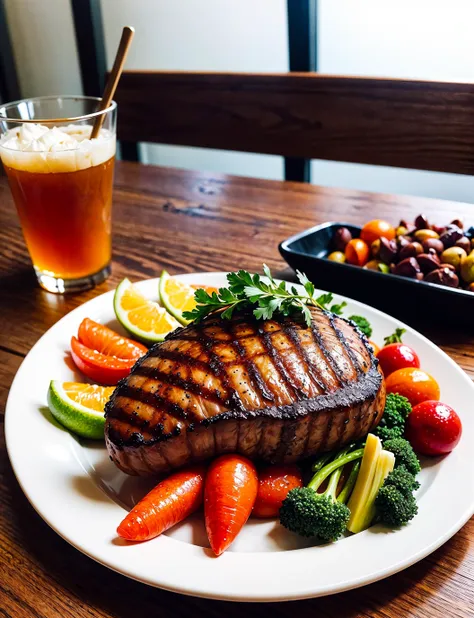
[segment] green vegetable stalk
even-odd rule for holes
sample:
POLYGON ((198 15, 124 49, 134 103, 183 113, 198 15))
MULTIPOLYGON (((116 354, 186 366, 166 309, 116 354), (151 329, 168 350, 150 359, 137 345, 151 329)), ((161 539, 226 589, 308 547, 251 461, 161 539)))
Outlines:
POLYGON ((345 530, 349 518, 350 512, 345 503, 348 499, 354 483, 354 474, 350 475, 339 495, 344 494, 342 499, 336 498, 337 489, 343 467, 348 463, 356 461, 362 457, 363 449, 351 450, 351 445, 339 452, 334 459, 321 467, 317 465, 318 470, 309 483, 307 487, 294 489, 290 491, 280 510, 280 522, 286 528, 302 536, 319 538, 322 542, 329 542, 337 540, 345 530), (317 493, 317 490, 329 476, 327 488, 323 493, 317 493))

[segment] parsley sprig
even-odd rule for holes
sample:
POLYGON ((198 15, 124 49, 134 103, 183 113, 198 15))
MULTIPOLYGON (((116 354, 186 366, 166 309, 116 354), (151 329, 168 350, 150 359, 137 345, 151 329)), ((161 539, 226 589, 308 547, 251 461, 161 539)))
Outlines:
POLYGON ((395 332, 389 336, 385 337, 384 340, 384 345, 388 345, 394 343, 402 343, 402 336, 405 332, 406 334, 406 329, 400 328, 396 328, 395 332))
POLYGON ((311 323, 311 314, 309 306, 316 306, 340 315, 346 302, 331 305, 334 295, 327 293, 316 297, 313 283, 302 273, 297 270, 297 277, 304 289, 299 290, 294 286, 289 286, 283 281, 277 284, 274 280, 270 270, 267 265, 263 265, 263 271, 266 279, 262 279, 259 274, 251 274, 244 270, 227 274, 228 286, 210 294, 203 289, 198 289, 195 293, 196 307, 191 311, 184 312, 183 317, 187 320, 193 320, 198 322, 215 310, 224 309, 220 316, 224 319, 230 319, 236 309, 253 308, 253 314, 258 319, 270 319, 276 312, 286 316, 301 312, 308 327, 311 323))

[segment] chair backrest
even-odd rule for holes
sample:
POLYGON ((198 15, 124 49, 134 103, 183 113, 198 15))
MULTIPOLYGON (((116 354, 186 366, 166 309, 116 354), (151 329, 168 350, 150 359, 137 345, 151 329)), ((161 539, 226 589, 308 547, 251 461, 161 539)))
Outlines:
POLYGON ((143 141, 299 157, 371 164, 464 174, 472 174, 474 170, 474 84, 334 76, 313 73, 257 74, 126 71, 122 76, 116 95, 119 106, 118 137, 131 142, 143 141))

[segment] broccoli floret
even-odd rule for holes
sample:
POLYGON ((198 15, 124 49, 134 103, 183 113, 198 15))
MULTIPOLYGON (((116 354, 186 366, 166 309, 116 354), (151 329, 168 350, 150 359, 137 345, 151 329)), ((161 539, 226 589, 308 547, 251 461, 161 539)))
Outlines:
POLYGON ((386 477, 384 484, 386 486, 392 486, 399 490, 402 494, 408 495, 414 491, 418 490, 420 486, 419 482, 415 479, 414 475, 409 472, 404 465, 399 465, 386 477))
POLYGON ((378 493, 375 503, 376 511, 380 522, 392 527, 402 526, 406 524, 415 517, 418 511, 416 500, 411 493, 404 493, 393 484, 387 484, 388 477, 386 481, 378 493))
POLYGON ((411 412, 412 408, 407 398, 397 394, 391 393, 387 395, 384 412, 381 421, 373 433, 379 437, 383 443, 389 440, 402 437, 404 433, 406 420, 411 412))
POLYGON ((411 404, 407 398, 398 394, 390 393, 387 395, 383 417, 387 426, 392 426, 404 425, 408 417, 412 410, 411 404))
POLYGON ((322 494, 318 494, 312 489, 307 487, 293 489, 289 492, 280 510, 280 523, 288 529, 302 536, 309 537, 317 536, 324 542, 334 541, 343 533, 350 516, 350 512, 346 505, 339 502, 334 501, 333 497, 322 494))
POLYGON ((395 469, 388 475, 375 500, 375 507, 379 521, 389 526, 396 527, 407 524, 418 512, 416 500, 412 493, 421 486, 414 477, 420 470, 420 464, 409 442, 401 438, 389 440, 383 446, 395 455, 395 469))
MULTIPOLYGON (((360 459, 363 453, 363 448, 350 452, 351 447, 347 447, 338 454, 332 461, 321 468, 313 477, 307 487, 294 489, 289 492, 280 509, 280 523, 289 530, 306 537, 317 537, 324 542, 335 541, 344 531, 350 516, 350 511, 343 501, 336 499, 336 493, 343 466, 348 463, 360 459), (316 491, 328 476, 329 480, 326 491, 322 494, 316 491)), ((346 492, 348 498, 350 492, 346 492)))
POLYGON ((379 425, 372 433, 379 437, 383 443, 389 440, 403 437, 404 429, 400 427, 394 427, 390 428, 383 426, 381 421, 379 425))
POLYGON ((421 469, 420 463, 410 443, 406 440, 402 438, 395 438, 386 441, 383 446, 385 450, 391 451, 395 456, 395 467, 404 466, 409 473, 416 475, 421 469))
POLYGON ((364 334, 367 338, 371 337, 373 331, 370 323, 365 317, 357 315, 349 316, 349 320, 355 323, 355 324, 364 334))

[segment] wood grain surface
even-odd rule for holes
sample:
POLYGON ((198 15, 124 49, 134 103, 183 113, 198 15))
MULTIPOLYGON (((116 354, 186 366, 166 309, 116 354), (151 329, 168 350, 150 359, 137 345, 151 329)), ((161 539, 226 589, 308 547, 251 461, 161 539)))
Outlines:
MULTIPOLYGON (((2 424, 0 438, 0 616, 5 618, 188 617, 239 617, 243 611, 249 616, 367 618, 465 618, 474 615, 474 519, 447 543, 423 561, 394 576, 361 589, 321 599, 280 604, 246 605, 195 599, 153 589, 111 572, 78 552, 56 535, 32 509, 16 482, 7 457, 3 433, 3 412, 8 389, 21 360, 39 337, 62 316, 81 303, 114 287, 124 275, 134 280, 157 276, 164 267, 172 273, 225 270, 241 267, 250 270, 259 269, 264 260, 280 275, 292 276, 278 254, 277 245, 283 239, 314 224, 333 218, 361 224, 376 214, 393 221, 426 212, 439 223, 458 216, 474 223, 474 207, 466 204, 322 188, 308 185, 247 179, 123 163, 118 164, 114 206, 114 257, 112 277, 96 289, 76 296, 59 297, 37 288, 5 178, 0 178, 0 404, 2 424)), ((474 379, 474 337, 456 329, 456 324, 447 324, 428 331, 422 321, 413 325, 441 346, 474 379)))
POLYGON ((474 104, 474 84, 335 76, 312 73, 271 74, 159 72, 142 71, 123 73, 115 98, 119 102, 118 131, 120 139, 126 140, 209 147, 314 159, 321 159, 470 174, 474 171, 474 124, 471 117, 474 104))

